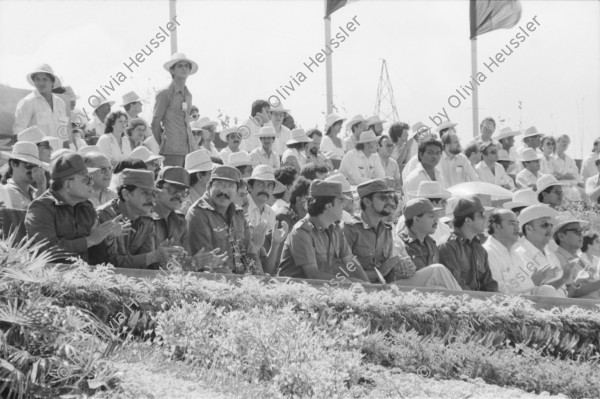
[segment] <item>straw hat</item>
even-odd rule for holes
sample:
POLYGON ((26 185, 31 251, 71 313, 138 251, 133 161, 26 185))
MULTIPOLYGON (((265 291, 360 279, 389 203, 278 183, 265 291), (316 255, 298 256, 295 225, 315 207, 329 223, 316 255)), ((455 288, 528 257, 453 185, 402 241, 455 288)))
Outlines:
POLYGON ((275 138, 276 136, 276 132, 273 126, 265 126, 260 129, 260 131, 254 136, 259 138, 264 137, 264 138, 269 137, 275 138))
POLYGON ((262 164, 254 168, 252 173, 250 177, 243 179, 249 183, 254 180, 258 180, 268 182, 272 182, 276 184, 273 190, 274 193, 279 193, 285 191, 285 186, 281 183, 275 179, 274 173, 274 169, 269 165, 262 164))
POLYGON ((200 149, 186 155, 184 167, 190 173, 203 172, 212 170, 214 165, 211 159, 210 152, 205 149, 200 149))
POLYGON ((17 141, 26 141, 38 144, 45 141, 51 141, 57 138, 50 136, 46 136, 39 127, 34 125, 24 130, 17 135, 17 141))
POLYGON ((525 207, 533 205, 540 204, 537 198, 537 194, 530 188, 518 190, 513 193, 512 201, 507 202, 502 205, 506 209, 511 209, 519 207, 525 207))
POLYGON ((53 88, 57 88, 61 86, 61 79, 56 75, 51 67, 47 64, 40 64, 34 68, 34 70, 26 75, 27 81, 33 86, 35 86, 33 80, 33 75, 37 73, 45 73, 51 75, 54 79, 53 88))
POLYGON ((189 125, 193 125, 191 124, 194 123, 197 128, 192 128, 192 130, 200 130, 210 126, 218 127, 218 122, 210 120, 208 117, 203 117, 193 122, 189 125))
POLYGON ((385 120, 381 120, 377 115, 369 117, 366 121, 366 125, 369 127, 378 124, 382 124, 386 122, 385 120))
POLYGON ((542 174, 536 182, 537 192, 539 193, 552 186, 565 186, 570 185, 570 181, 560 181, 556 179, 557 178, 550 174, 542 174))
POLYGON ((525 130, 524 137, 522 138, 525 138, 542 135, 543 133, 538 132, 537 128, 535 126, 531 126, 525 130))
POLYGON ((530 222, 534 220, 546 217, 554 218, 559 215, 559 212, 550 207, 546 204, 537 204, 524 208, 518 217, 518 222, 521 227, 530 222))
POLYGON ((409 135, 407 139, 407 141, 409 141, 415 137, 422 129, 425 129, 430 130, 430 127, 427 126, 420 121, 417 121, 412 127, 411 133, 409 135))
POLYGON ((440 132, 440 131, 448 128, 452 128, 458 125, 456 124, 458 123, 452 123, 451 121, 447 120, 438 125, 435 129, 436 132, 440 132))
POLYGON ((586 227, 590 225, 590 222, 588 221, 578 219, 573 215, 569 213, 562 213, 556 217, 552 232, 553 235, 557 233, 560 229, 566 225, 573 223, 579 223, 582 227, 586 227))
POLYGON ((141 160, 144 162, 149 162, 154 160, 158 160, 163 161, 164 157, 160 155, 153 154, 148 148, 142 145, 137 147, 130 153, 129 158, 141 160))
POLYGON ((94 112, 103 105, 106 104, 107 104, 112 107, 115 103, 115 101, 114 101, 105 100, 101 102, 94 108, 93 112, 94 112))
POLYGON ((539 160, 544 157, 543 156, 542 154, 537 153, 534 149, 530 148, 524 148, 519 154, 519 160, 522 162, 526 162, 539 160))
POLYGON ((509 127, 505 127, 500 130, 500 132, 492 139, 498 141, 502 139, 515 136, 520 135, 523 133, 519 131, 515 131, 509 127))
POLYGON ((222 130, 219 134, 219 137, 223 142, 227 142, 227 136, 233 133, 238 133, 241 137, 241 133, 239 131, 239 127, 235 126, 222 130))
POLYGON ((39 157, 39 151, 37 146, 35 143, 23 141, 19 141, 13 145, 11 152, 2 152, 0 153, 9 159, 13 159, 34 164, 41 167, 48 167, 47 163, 41 161, 39 157))
POLYGON ((342 121, 342 122, 346 120, 346 118, 342 118, 342 117, 335 113, 331 114, 327 115, 324 129, 326 133, 327 131, 327 130, 337 122, 342 121))
POLYGON ((121 106, 125 106, 125 105, 137 102, 141 102, 141 101, 140 97, 134 92, 132 91, 127 93, 122 96, 122 102, 121 106))
POLYGON ((313 141, 313 140, 309 138, 304 130, 305 129, 298 128, 300 129, 296 129, 292 130, 290 140, 286 141, 285 145, 288 145, 298 143, 308 143, 313 141))
POLYGON ((361 133, 360 136, 359 141, 358 139, 357 144, 363 144, 379 140, 379 137, 372 131, 368 130, 361 133))
POLYGON ((359 114, 360 115, 355 115, 346 125, 346 130, 349 131, 350 131, 353 126, 359 123, 364 122, 366 121, 364 117, 363 116, 359 114))
POLYGON ((239 152, 231 153, 229 156, 228 161, 227 159, 227 164, 234 167, 249 165, 254 166, 255 162, 251 159, 250 155, 245 151, 237 151, 239 152))
POLYGON ((275 107, 271 106, 270 109, 271 112, 281 112, 285 113, 290 112, 290 109, 288 109, 284 108, 282 103, 280 101, 279 104, 276 106, 275 107))
POLYGON ((193 61, 186 57, 184 53, 175 53, 171 55, 171 59, 164 64, 164 69, 170 72, 171 67, 175 65, 177 62, 182 61, 186 61, 190 63, 192 67, 190 73, 190 75, 194 74, 198 71, 198 67, 197 63, 193 61))

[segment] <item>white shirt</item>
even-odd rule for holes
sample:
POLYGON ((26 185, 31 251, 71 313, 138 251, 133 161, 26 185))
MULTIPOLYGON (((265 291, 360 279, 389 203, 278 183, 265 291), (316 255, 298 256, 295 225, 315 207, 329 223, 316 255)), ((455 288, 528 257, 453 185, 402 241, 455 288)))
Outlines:
POLYGON ((212 156, 216 157, 220 157, 219 151, 217 149, 213 141, 210 144, 210 150, 203 145, 201 145, 197 148, 207 150, 210 154, 212 156))
POLYGON ((555 281, 562 277, 563 271, 559 260, 553 252, 546 246, 543 253, 523 236, 512 249, 514 253, 522 262, 514 272, 506 276, 505 280, 512 290, 517 293, 529 293, 535 287, 531 277, 534 271, 544 269, 548 267, 555 270, 554 276, 543 283, 555 281))
POLYGON ((545 174, 550 174, 554 175, 554 173, 558 171, 555 165, 554 160, 555 156, 550 154, 550 158, 546 158, 545 156, 540 159, 540 173, 545 174))
POLYGON ((385 173, 380 159, 378 153, 373 153, 368 158, 363 151, 361 151, 354 149, 345 154, 341 162, 339 170, 348 180, 351 185, 357 185, 363 182, 373 179, 380 179, 385 177, 385 173))
POLYGON ((151 151, 154 155, 158 155, 159 151, 160 151, 160 147, 157 142, 154 136, 152 135, 151 135, 143 141, 143 145, 151 151))
POLYGON ((281 161, 282 164, 286 164, 285 163, 290 156, 295 158, 297 160, 298 164, 301 168, 306 165, 307 162, 305 154, 298 151, 297 149, 287 148, 283 153, 281 161))
MULTIPOLYGON (((425 170, 419 161, 414 169, 407 177, 404 181, 404 192, 406 201, 416 198, 416 194, 418 191, 419 186, 422 181, 433 181, 429 175, 425 170)), ((442 188, 446 188, 446 185, 444 181, 442 176, 436 166, 434 169, 435 181, 439 182, 442 188)))
MULTIPOLYGON (((277 135, 274 142, 273 147, 275 151, 279 154, 283 154, 287 149, 286 142, 291 139, 291 130, 285 126, 281 124, 281 131, 278 133, 276 132, 277 135)), ((272 123, 269 124, 273 127, 272 123)))
POLYGON ((242 141, 240 145, 240 149, 244 150, 249 153, 253 150, 257 148, 262 146, 260 139, 256 136, 260 131, 261 128, 251 117, 243 122, 241 126, 245 126, 250 129, 250 136, 242 141))
POLYGON ((401 189, 402 185, 401 175, 399 169, 398 163, 393 158, 389 158, 386 165, 381 157, 380 158, 384 171, 386 177, 392 177, 395 181, 395 188, 401 189))
POLYGON ((506 293, 516 293, 515 289, 519 286, 514 282, 512 280, 519 271, 519 268, 523 266, 521 259, 517 256, 505 246, 492 236, 489 236, 483 246, 487 250, 490 270, 493 278, 498 284, 499 292, 506 293))
POLYGON ((535 186, 539 177, 539 171, 537 175, 536 175, 527 169, 523 169, 517 174, 516 179, 516 183, 518 188, 530 188, 530 184, 531 185, 535 186))
POLYGON ((573 175, 575 181, 581 181, 581 176, 574 160, 568 155, 564 153, 564 159, 557 155, 552 159, 556 172, 563 174, 569 173, 573 175))
POLYGON ((223 161, 225 165, 229 165, 228 164, 229 157, 233 152, 228 146, 224 148, 219 152, 219 156, 223 161))
POLYGON ((269 226, 266 232, 271 232, 275 228, 276 224, 276 214, 273 210, 268 204, 264 204, 263 212, 260 212, 251 195, 248 195, 248 201, 249 203, 247 217, 248 223, 253 226, 256 226, 265 220, 269 226))
POLYGON ((345 153, 343 140, 342 143, 342 147, 337 147, 329 136, 324 135, 320 144, 320 150, 325 158, 330 159, 341 160, 345 153))
POLYGON ((97 137, 101 137, 105 132, 105 124, 100 120, 96 114, 93 114, 93 120, 89 123, 88 128, 88 130, 94 130, 97 137))
POLYGON ((76 142, 76 144, 71 142, 69 144, 70 149, 73 151, 78 152, 79 149, 83 147, 89 145, 82 139, 77 139, 76 142))
POLYGON ((114 165, 129 156, 131 152, 131 147, 130 142, 126 134, 123 134, 121 138, 121 146, 119 146, 116 138, 113 133, 104 133, 98 140, 97 145, 103 154, 104 154, 110 159, 112 164, 114 165))
POLYGON ((13 208, 9 193, 6 190, 4 185, 0 184, 0 202, 4 202, 4 207, 9 208, 13 208))
POLYGON ((282 212, 289 210, 289 204, 282 199, 278 199, 272 204, 271 208, 276 214, 282 212))
POLYGON ((588 196, 595 190, 600 186, 600 174, 596 174, 596 175, 590 177, 586 180, 585 191, 588 196))
POLYGON ((595 175, 598 173, 598 169, 595 164, 596 160, 600 158, 600 154, 593 152, 583 160, 581 171, 582 177, 585 181, 590 177, 595 175))
POLYGON ((281 166, 279 156, 273 149, 270 154, 271 155, 267 155, 266 152, 262 146, 256 148, 250 153, 251 160, 255 162, 257 165, 262 164, 269 165, 275 169, 279 168, 281 166))
POLYGON ((417 166, 418 163, 419 165, 418 155, 415 154, 409 158, 402 172, 402 180, 405 182, 408 176, 417 166))
POLYGON ((356 138, 353 133, 352 134, 351 131, 349 136, 342 140, 345 152, 348 152, 354 149, 355 149, 358 140, 356 138))
POLYGON ((476 165, 475 169, 480 177, 481 181, 490 183, 502 186, 503 185, 508 185, 510 190, 514 190, 515 186, 514 182, 510 176, 506 172, 503 166, 497 162, 494 165, 494 170, 493 174, 487 163, 483 161, 481 161, 476 165))
POLYGON ((450 187, 460 183, 466 182, 479 181, 480 178, 466 156, 461 153, 457 154, 452 158, 449 157, 445 151, 442 154, 440 162, 438 166, 445 181, 448 187, 450 187))
POLYGON ((18 102, 15 114, 15 121, 13 127, 13 134, 16 135, 27 128, 35 125, 39 127, 45 135, 52 137, 57 137, 50 144, 54 150, 61 148, 64 139, 59 136, 68 133, 68 127, 69 119, 64 101, 52 93, 52 109, 46 100, 36 89, 18 102))

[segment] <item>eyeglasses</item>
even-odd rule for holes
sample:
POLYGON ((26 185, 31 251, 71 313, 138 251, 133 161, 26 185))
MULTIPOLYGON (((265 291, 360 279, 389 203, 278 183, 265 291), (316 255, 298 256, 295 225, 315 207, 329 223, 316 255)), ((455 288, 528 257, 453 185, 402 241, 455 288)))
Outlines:
POLYGON ((36 168, 37 167, 38 167, 37 165, 30 163, 24 163, 24 168, 27 170, 32 170, 36 168))
POLYGON ((553 228, 553 224, 548 222, 545 222, 539 225, 539 227, 543 229, 549 229, 553 228))
POLYGON ((565 229, 564 232, 572 232, 578 236, 582 236, 584 232, 585 231, 581 228, 571 228, 569 229, 565 229))
POLYGON ((189 189, 181 187, 171 186, 166 187, 166 188, 169 194, 169 195, 183 197, 187 197, 189 194, 189 189))
POLYGON ((112 173, 113 172, 113 168, 111 167, 103 167, 99 169, 100 173, 104 175, 108 175, 112 173))
MULTIPOLYGON (((79 181, 81 182, 84 184, 89 185, 92 181, 92 176, 90 175, 86 175, 81 177, 83 178, 79 181)), ((69 178, 71 179, 65 179, 67 180, 78 181, 78 180, 74 178, 69 178)))
POLYGON ((396 195, 393 193, 379 193, 374 196, 382 201, 395 201, 396 199, 396 195))

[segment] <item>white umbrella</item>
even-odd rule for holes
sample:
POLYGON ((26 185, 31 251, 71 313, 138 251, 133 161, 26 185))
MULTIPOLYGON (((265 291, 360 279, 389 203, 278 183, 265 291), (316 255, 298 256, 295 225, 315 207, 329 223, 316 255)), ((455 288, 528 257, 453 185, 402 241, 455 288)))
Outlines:
POLYGON ((473 195, 489 195, 497 197, 512 198, 513 193, 510 191, 498 185, 490 183, 484 182, 465 182, 453 186, 447 189, 447 190, 451 192, 453 196, 458 197, 473 195))

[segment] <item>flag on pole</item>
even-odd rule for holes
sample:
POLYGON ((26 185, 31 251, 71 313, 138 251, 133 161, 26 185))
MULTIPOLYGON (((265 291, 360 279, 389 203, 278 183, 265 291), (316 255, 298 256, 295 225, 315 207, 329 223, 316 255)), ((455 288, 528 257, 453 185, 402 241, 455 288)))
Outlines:
POLYGON ((472 39, 477 36, 497 29, 509 29, 515 26, 521 18, 521 5, 519 0, 470 0, 470 38, 472 39))
POLYGON ((355 1, 359 1, 357 0, 324 0, 326 1, 326 5, 325 18, 327 18, 334 12, 345 6, 346 4, 355 1))

